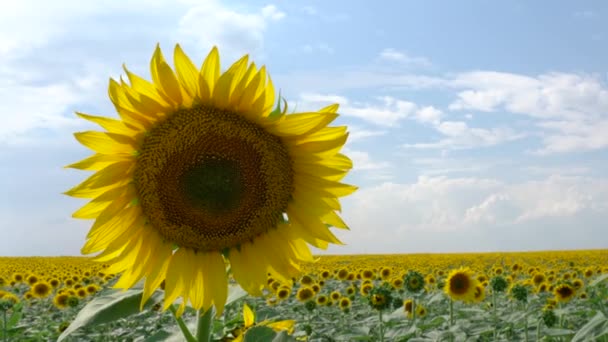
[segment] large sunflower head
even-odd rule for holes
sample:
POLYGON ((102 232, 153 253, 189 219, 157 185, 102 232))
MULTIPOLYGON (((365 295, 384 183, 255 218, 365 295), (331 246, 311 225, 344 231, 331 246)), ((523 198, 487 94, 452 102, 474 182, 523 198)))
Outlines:
POLYGON ((79 185, 66 192, 70 196, 92 200, 72 215, 77 218, 95 220, 82 250, 83 254, 98 253, 96 260, 112 265, 103 272, 110 274, 123 273, 115 287, 128 288, 145 277, 142 305, 161 284, 165 282, 164 310, 179 297, 183 297, 180 314, 189 301, 195 309, 207 309, 214 305, 221 314, 227 295, 226 265, 230 264, 233 278, 252 295, 260 295, 269 272, 284 284, 300 273, 299 262, 313 260, 307 244, 321 248, 340 243, 328 227, 348 228, 336 212, 342 210, 338 198, 354 192, 357 188, 340 182, 352 167, 350 159, 339 152, 347 140, 346 127, 327 127, 337 116, 338 104, 312 112, 286 114, 286 106, 275 105, 275 91, 264 66, 259 69, 244 56, 222 73, 217 49, 213 48, 200 68, 196 67, 177 44, 174 55, 175 73, 157 46, 150 64, 152 83, 134 74, 124 67, 128 82, 110 80, 109 95, 120 118, 114 119, 78 113, 80 117, 98 124, 106 130, 75 133, 76 139, 96 153, 68 167, 96 172, 79 185))
POLYGON ((477 284, 477 281, 473 275, 473 272, 468 268, 460 268, 453 270, 448 276, 444 288, 445 293, 453 300, 458 300, 468 302, 473 301, 475 297, 475 288, 477 284))

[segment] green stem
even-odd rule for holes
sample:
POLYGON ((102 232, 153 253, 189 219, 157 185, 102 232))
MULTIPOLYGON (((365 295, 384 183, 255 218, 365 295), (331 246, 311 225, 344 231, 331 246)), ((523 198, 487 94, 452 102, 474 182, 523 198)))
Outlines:
POLYGON ((527 309, 528 307, 526 303, 523 304, 524 314, 524 330, 525 342, 527 342, 529 341, 528 328, 528 324, 527 309))
POLYGON ((3 310, 3 340, 6 342, 8 341, 7 322, 7 310, 3 310))
POLYGON ((496 292, 494 289, 492 292, 493 317, 494 321, 494 339, 497 340, 498 324, 497 305, 496 292))
POLYGON ((450 299, 449 304, 449 310, 450 328, 452 327, 454 323, 453 316, 453 301, 454 300, 450 299))
POLYGON ((413 326, 415 324, 416 316, 416 304, 415 297, 412 297, 412 322, 413 326))
POLYGON ((539 342, 541 338, 540 333, 541 335, 541 326, 542 318, 538 320, 537 326, 537 330, 536 334, 537 338, 536 337, 537 342, 539 342))
POLYGON ((211 337, 212 330, 213 316, 213 307, 211 307, 205 312, 203 312, 203 309, 199 310, 198 315, 197 329, 196 336, 196 341, 201 342, 209 342, 211 337))
MULTIPOLYGON (((449 328, 451 329, 454 323, 453 312, 453 299, 450 298, 449 303, 449 328)), ((452 331, 451 330, 450 333, 450 341, 453 341, 454 339, 454 335, 452 331)))
POLYGON ((174 317, 179 327, 187 342, 197 342, 196 338, 194 337, 187 327, 185 323, 182 318, 177 316, 176 311, 177 311, 174 306, 175 305, 170 305, 169 308, 173 314, 174 317))
POLYGON ((384 342, 384 330, 382 314, 382 310, 379 310, 379 313, 380 329, 379 333, 380 337, 380 342, 384 342))

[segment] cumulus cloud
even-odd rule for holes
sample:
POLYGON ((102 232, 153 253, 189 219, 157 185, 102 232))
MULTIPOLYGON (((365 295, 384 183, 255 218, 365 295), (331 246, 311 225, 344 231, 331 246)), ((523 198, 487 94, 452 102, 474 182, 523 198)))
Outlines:
POLYGON ((571 248, 602 247, 608 240, 598 238, 602 220, 608 219, 608 181, 601 179, 553 175, 540 180, 510 183, 490 178, 457 177, 453 178, 442 176, 434 177, 422 176, 412 183, 399 183, 387 182, 360 190, 354 194, 345 207, 345 220, 351 223, 351 231, 340 236, 348 243, 347 250, 363 250, 369 252, 396 252, 406 250, 413 252, 452 251, 495 250, 506 250, 516 242, 520 249, 533 248, 555 249, 564 246, 571 248), (382 237, 391 237, 378 247, 368 245, 369 238, 382 239, 382 237), (577 225, 573 232, 573 225, 583 217, 594 220, 587 225, 577 225), (545 241, 537 237, 551 234, 545 241))
POLYGON ((234 57, 247 53, 260 52, 263 47, 264 39, 264 34, 270 22, 282 20, 286 14, 273 5, 265 6, 257 12, 247 12, 234 10, 223 5, 216 1, 205 1, 189 9, 179 22, 179 33, 195 40, 200 48, 206 51, 214 45, 219 45, 227 56, 234 57))
POLYGON ((398 126, 400 121, 411 115, 416 108, 415 104, 411 102, 394 98, 389 96, 377 97, 375 103, 357 102, 350 102, 347 97, 331 94, 307 93, 302 93, 298 102, 304 108, 318 108, 333 103, 340 103, 340 113, 346 116, 355 117, 373 124, 387 127, 398 126))
POLYGON ((386 48, 380 52, 379 57, 381 60, 390 61, 417 67, 428 67, 433 64, 427 59, 428 58, 411 56, 405 52, 399 51, 395 49, 391 48, 386 48))
POLYGON ((608 146, 608 139, 604 133, 608 126, 608 89, 597 76, 560 73, 543 74, 536 77, 494 72, 472 72, 458 75, 450 82, 451 86, 469 88, 458 93, 458 99, 449 105, 449 110, 476 110, 484 112, 504 111, 526 116, 536 120, 536 125, 541 128, 543 147, 535 151, 544 154, 601 149, 608 146))

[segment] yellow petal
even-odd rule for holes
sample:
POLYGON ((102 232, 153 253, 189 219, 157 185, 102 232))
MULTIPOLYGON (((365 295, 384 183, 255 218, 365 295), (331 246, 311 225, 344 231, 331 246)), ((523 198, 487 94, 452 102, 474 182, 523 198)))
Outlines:
POLYGON ((176 44, 174 52, 174 63, 177 75, 180 82, 183 88, 186 92, 191 98, 198 98, 198 79, 199 73, 197 69, 188 56, 184 53, 179 44, 176 44))
POLYGON ((190 298, 193 308, 197 309, 197 310, 203 307, 205 303, 205 287, 211 285, 206 283, 205 284, 206 277, 204 277, 204 269, 205 261, 204 253, 196 252, 193 256, 193 264, 195 265, 194 276, 192 280, 192 286, 190 290, 190 298))
POLYGON ((85 146, 99 153, 105 154, 126 153, 131 153, 137 149, 137 144, 131 137, 124 135, 113 133, 109 133, 93 131, 89 131, 85 132, 78 132, 73 134, 79 142, 85 146))
POLYGON ((97 153, 78 162, 65 166, 65 168, 72 168, 82 170, 100 170, 116 162, 121 161, 130 161, 134 162, 134 157, 132 153, 108 154, 101 154, 97 153))
POLYGON ((299 187, 309 189, 313 189, 321 195, 325 197, 342 197, 351 194, 358 189, 358 187, 325 179, 307 174, 302 173, 294 175, 294 184, 296 188, 299 187))
POLYGON ((248 303, 244 303, 243 310, 244 327, 247 328, 252 327, 255 322, 255 317, 254 313, 251 308, 246 304, 248 303))
POLYGON ((230 103, 232 92, 243 75, 245 73, 248 61, 248 55, 245 55, 237 61, 225 72, 218 79, 213 92, 213 99, 214 105, 221 109, 227 109, 230 103))
POLYGON ((292 334, 295 328, 295 320, 284 320, 282 321, 264 324, 267 326, 271 328, 275 331, 278 332, 282 331, 286 331, 290 334, 292 334))
POLYGON ((75 187, 65 192, 65 194, 74 197, 83 197, 88 198, 89 196, 96 197, 109 189, 121 186, 130 181, 130 174, 133 169, 133 163, 129 161, 117 162, 112 164, 97 172, 75 187))
POLYGON ((319 218, 304 215, 294 212, 288 212, 289 219, 294 225, 298 225, 302 228, 308 231, 313 237, 335 244, 343 244, 329 229, 319 218))
POLYGON ((221 254, 217 252, 205 253, 205 270, 204 274, 209 276, 205 280, 205 286, 209 286, 211 291, 213 294, 213 302, 217 311, 215 316, 220 316, 223 312, 227 297, 228 286, 225 263, 221 254))
POLYGON ((203 64, 200 71, 199 76, 199 85, 200 91, 201 101, 208 101, 211 97, 214 92, 217 82, 220 76, 220 61, 218 49, 214 46, 208 55, 203 64))
POLYGON ((171 68, 166 62, 163 56, 159 45, 157 44, 156 48, 151 61, 150 67, 153 80, 156 87, 160 92, 166 94, 175 105, 178 105, 182 103, 182 93, 177 79, 171 68))
POLYGON ((156 252, 156 257, 155 261, 151 263, 149 268, 150 272, 146 277, 140 310, 142 310, 146 302, 159 287, 161 283, 165 278, 171 257, 172 250, 170 245, 165 243, 159 238, 155 236, 152 240, 152 246, 156 252))
POLYGON ((247 86, 252 80, 257 73, 257 69, 256 64, 252 62, 247 69, 233 89, 230 97, 230 101, 229 106, 232 108, 236 108, 240 102, 240 100, 247 86))
POLYGON ((165 279, 165 295, 163 307, 165 311, 175 300, 179 296, 183 293, 184 285, 183 272, 190 272, 190 270, 184 269, 184 265, 187 265, 187 257, 186 248, 180 248, 172 255, 165 279))
POLYGON ((319 110, 319 112, 332 113, 336 113, 339 108, 339 104, 336 103, 323 108, 319 110))
POLYGON ((123 68, 126 73, 130 83, 133 90, 139 94, 144 95, 158 103, 164 107, 170 107, 168 98, 163 94, 159 93, 154 85, 148 81, 130 72, 127 68, 125 64, 123 64, 123 68))
MULTIPOLYGON (((133 233, 139 230, 143 226, 145 219, 141 212, 140 208, 132 207, 126 209, 118 215, 105 222, 105 223, 96 227, 94 231, 92 228, 87 241, 80 251, 84 254, 91 254, 106 249, 110 243, 116 240, 122 235, 123 237, 129 233, 133 233)), ((121 245, 123 240, 118 240, 121 245)))
POLYGON ((311 154, 316 154, 322 156, 329 156, 337 154, 344 145, 348 137, 348 133, 335 139, 324 141, 313 141, 300 144, 295 147, 287 145, 291 155, 293 155, 297 158, 311 154))
POLYGON ((127 185, 121 187, 115 188, 105 192, 99 196, 98 196, 72 214, 72 217, 76 218, 85 219, 91 219, 95 218, 106 208, 111 204, 114 199, 122 195, 126 190, 127 185))
POLYGON ((338 117, 338 114, 328 113, 320 113, 313 112, 309 113, 302 113, 285 115, 283 120, 282 120, 275 126, 271 126, 270 131, 274 134, 280 136, 295 136, 307 134, 314 132, 326 126, 338 117))
POLYGON ((254 268, 254 261, 249 254, 250 246, 249 242, 241 245, 240 250, 234 248, 230 250, 229 257, 231 266, 231 270, 234 278, 241 286, 245 291, 254 296, 261 296, 261 290, 266 280, 266 270, 262 270, 254 268))
POLYGON ((261 113, 259 113, 252 111, 252 106, 255 99, 259 97, 262 92, 264 88, 266 75, 265 67, 263 66, 257 74, 256 74, 243 91, 243 92, 239 100, 239 104, 237 106, 237 111, 243 113, 249 119, 253 121, 256 119, 254 118, 261 116, 261 113))
POLYGON ((114 133, 122 134, 127 136, 132 135, 136 132, 124 125, 122 121, 105 117, 90 115, 78 112, 76 112, 76 115, 84 119, 92 122, 97 124, 108 131, 114 133))

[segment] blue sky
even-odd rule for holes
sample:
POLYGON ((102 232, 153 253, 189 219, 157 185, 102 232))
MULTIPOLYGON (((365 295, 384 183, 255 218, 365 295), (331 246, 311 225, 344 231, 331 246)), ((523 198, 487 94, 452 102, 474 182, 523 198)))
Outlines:
POLYGON ((343 200, 343 215, 352 230, 336 232, 347 245, 329 248, 328 253, 399 253, 608 248, 605 223, 608 219, 608 21, 608 3, 601 1, 512 1, 498 2, 476 1, 387 1, 376 7, 368 1, 287 1, 268 2, 130 0, 122 1, 24 1, 0 3, 0 119, 0 255, 78 255, 91 222, 71 219, 71 213, 86 202, 60 194, 86 177, 86 173, 61 168, 91 153, 74 140, 71 133, 94 128, 73 115, 74 111, 115 117, 107 92, 108 78, 120 78, 122 63, 149 79, 148 64, 157 41, 169 59, 177 42, 199 64, 213 45, 219 46, 224 68, 247 52, 257 64, 266 64, 275 85, 297 111, 313 110, 334 102, 341 103, 339 123, 348 125, 351 135, 345 150, 356 165, 346 181, 361 186, 358 192, 343 200))

